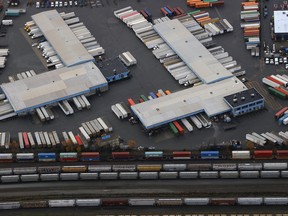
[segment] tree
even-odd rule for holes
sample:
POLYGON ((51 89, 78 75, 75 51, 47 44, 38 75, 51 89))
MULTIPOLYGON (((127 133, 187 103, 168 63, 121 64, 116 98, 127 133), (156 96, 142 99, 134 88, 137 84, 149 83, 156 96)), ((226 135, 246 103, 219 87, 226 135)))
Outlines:
POLYGON ((128 140, 127 144, 128 142, 128 148, 131 149, 135 149, 136 148, 136 144, 137 144, 135 140, 128 140))

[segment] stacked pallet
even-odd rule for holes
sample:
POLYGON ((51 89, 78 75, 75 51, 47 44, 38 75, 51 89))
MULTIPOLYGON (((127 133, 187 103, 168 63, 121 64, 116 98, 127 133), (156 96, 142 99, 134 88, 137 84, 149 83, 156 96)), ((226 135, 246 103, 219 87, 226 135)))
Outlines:
POLYGON ((213 36, 225 33, 225 32, 229 32, 233 31, 233 27, 226 19, 212 18, 210 16, 208 12, 199 10, 198 10, 187 13, 192 16, 199 24, 200 25, 208 32, 210 36, 213 36))
POLYGON ((187 5, 192 7, 199 8, 204 8, 216 6, 220 6, 224 4, 224 1, 222 0, 187 0, 187 5))
POLYGON ((246 49, 251 50, 251 55, 254 56, 259 56, 260 35, 260 20, 259 3, 254 1, 250 1, 246 2, 242 2, 241 20, 245 21, 241 23, 241 28, 243 28, 244 34, 244 38, 246 46, 246 49))

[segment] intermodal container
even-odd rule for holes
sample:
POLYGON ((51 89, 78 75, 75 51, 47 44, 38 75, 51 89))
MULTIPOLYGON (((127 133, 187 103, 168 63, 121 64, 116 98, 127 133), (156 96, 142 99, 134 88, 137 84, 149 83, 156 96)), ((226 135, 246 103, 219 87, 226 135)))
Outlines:
POLYGON ((179 133, 180 134, 184 134, 184 130, 177 121, 173 121, 174 126, 176 127, 179 133))
POLYGON ((41 162, 52 162, 56 161, 56 154, 54 153, 38 153, 38 161, 41 162))
POLYGON ((219 151, 201 151, 200 155, 201 159, 219 159, 220 155, 219 157, 219 151))
POLYGON ((77 161, 78 159, 77 153, 75 152, 71 152, 67 153, 60 153, 60 157, 59 158, 60 162, 68 162, 77 161))
POLYGON ((268 89, 269 93, 274 95, 282 99, 286 99, 286 95, 279 91, 271 87, 268 87, 268 89))
POLYGON ((254 153, 254 159, 272 159, 273 157, 273 151, 271 150, 255 150, 254 153))
POLYGON ((25 148, 30 148, 30 145, 27 133, 25 132, 22 133, 24 142, 25 148))
POLYGON ((154 94, 156 93, 150 92, 149 95, 154 99, 155 99, 158 97, 154 94))
POLYGON ((176 160, 187 159, 191 159, 192 153, 190 151, 186 151, 176 152, 177 151, 173 152, 173 159, 176 160))
POLYGON ((81 162, 82 161, 98 161, 100 160, 100 156, 99 152, 82 152, 80 155, 81 162))
POLYGON ((278 150, 277 149, 276 154, 277 159, 288 159, 288 150, 278 150))
POLYGON ((162 159, 163 157, 163 151, 146 151, 145 154, 145 158, 148 159, 162 159))
POLYGON ((128 152, 112 152, 112 159, 117 160, 129 160, 130 158, 130 153, 128 152))
POLYGON ((179 133, 177 129, 173 123, 169 123, 169 127, 174 134, 176 135, 180 134, 179 133))
POLYGON ((278 119, 282 116, 283 116, 284 112, 288 110, 288 107, 285 107, 283 108, 275 114, 275 118, 278 119))
POLYGON ((144 101, 148 101, 147 97, 144 95, 140 95, 140 98, 144 99, 142 100, 144 101))
POLYGON ((128 100, 128 104, 131 106, 137 104, 132 100, 134 99, 130 98, 128 100))

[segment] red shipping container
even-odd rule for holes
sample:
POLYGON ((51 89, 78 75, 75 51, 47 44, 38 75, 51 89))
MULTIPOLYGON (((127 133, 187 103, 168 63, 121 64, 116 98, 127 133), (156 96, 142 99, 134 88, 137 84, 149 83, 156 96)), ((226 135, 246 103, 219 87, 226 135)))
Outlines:
POLYGON ((282 86, 284 85, 284 83, 279 81, 280 80, 277 80, 270 76, 267 76, 266 78, 282 86))
POLYGON ((83 141, 81 139, 79 135, 75 135, 75 138, 78 144, 79 145, 83 145, 83 141))
POLYGON ((24 142, 25 148, 30 148, 30 145, 27 133, 25 132, 22 133, 24 142))
POLYGON ((177 129, 179 133, 180 134, 184 134, 184 130, 177 121, 173 121, 173 123, 177 129))
POLYGON ((173 159, 191 159, 192 153, 188 151, 181 151, 177 152, 173 152, 173 159))
POLYGON ((132 100, 134 99, 130 98, 128 100, 128 104, 131 106, 137 104, 132 100))
POLYGON ((112 152, 112 157, 115 158, 129 158, 130 154, 130 152, 112 152))
POLYGON ((273 151, 271 150, 255 150, 254 153, 254 158, 257 159, 272 159, 273 157, 273 151))
POLYGON ((277 157, 276 155, 277 159, 288 159, 288 150, 278 150, 276 151, 277 155, 277 157))

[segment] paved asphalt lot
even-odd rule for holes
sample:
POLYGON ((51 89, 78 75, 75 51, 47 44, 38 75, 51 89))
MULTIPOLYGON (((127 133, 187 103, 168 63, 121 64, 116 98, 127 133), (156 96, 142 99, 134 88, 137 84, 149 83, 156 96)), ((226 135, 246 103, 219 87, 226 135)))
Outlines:
MULTIPOLYGON (((93 96, 88 99, 92 105, 92 110, 77 111, 73 116, 66 117, 58 107, 53 109, 56 114, 56 119, 43 125, 30 116, 8 120, 0 123, 0 131, 10 131, 14 139, 19 131, 50 131, 55 130, 59 132, 72 130, 76 132, 81 122, 105 115, 113 125, 114 133, 119 135, 126 140, 135 139, 138 145, 147 146, 154 146, 158 149, 193 149, 213 143, 218 143, 232 139, 244 140, 247 132, 257 132, 276 131, 285 130, 285 127, 279 127, 273 117, 275 112, 284 102, 272 97, 268 98, 266 109, 257 113, 253 113, 236 119, 237 129, 225 132, 219 124, 215 124, 209 129, 198 130, 180 137, 174 137, 170 131, 164 132, 152 138, 145 135, 140 125, 131 125, 127 122, 122 122, 116 118, 110 109, 110 105, 122 101, 126 102, 127 98, 131 97, 136 100, 140 94, 147 94, 151 91, 156 91, 161 88, 165 90, 168 89, 174 92, 182 89, 140 40, 121 22, 114 17, 113 11, 130 5, 135 9, 139 10, 146 7, 150 8, 155 18, 161 16, 159 8, 165 5, 180 6, 187 11, 194 10, 185 6, 185 0, 178 1, 166 0, 161 1, 149 0, 136 1, 126 0, 103 0, 103 7, 94 8, 86 7, 58 8, 59 12, 63 11, 67 12, 74 11, 105 49, 107 57, 116 57, 119 53, 129 50, 136 58, 139 64, 131 69, 133 76, 132 80, 121 81, 110 86, 110 90, 100 96, 93 96)), ((258 58, 254 58, 245 50, 242 31, 240 27, 240 0, 226 1, 224 7, 208 9, 212 17, 220 16, 229 20, 234 27, 234 32, 216 37, 217 44, 222 45, 230 54, 246 71, 250 86, 257 86, 267 95, 266 87, 261 84, 262 77, 275 72, 278 68, 264 65, 258 58)), ((45 10, 28 7, 26 14, 13 19, 14 25, 10 28, 7 37, 0 40, 0 44, 8 44, 11 52, 5 69, 1 71, 0 82, 7 82, 10 75, 32 69, 39 73, 46 70, 33 50, 30 43, 23 35, 22 30, 25 22, 31 20, 31 15, 45 10)), ((262 34, 268 35, 270 31, 266 31, 262 34)), ((279 71, 284 71, 279 66, 279 71)))

